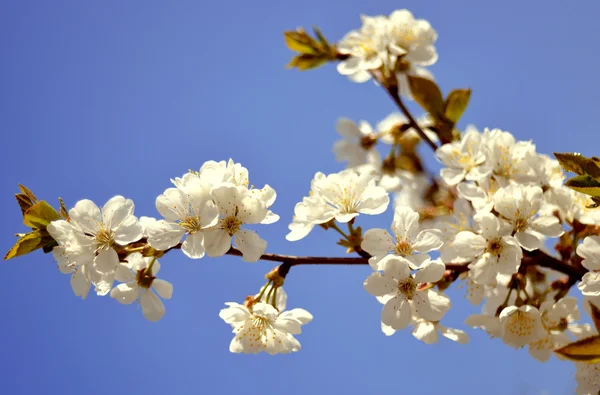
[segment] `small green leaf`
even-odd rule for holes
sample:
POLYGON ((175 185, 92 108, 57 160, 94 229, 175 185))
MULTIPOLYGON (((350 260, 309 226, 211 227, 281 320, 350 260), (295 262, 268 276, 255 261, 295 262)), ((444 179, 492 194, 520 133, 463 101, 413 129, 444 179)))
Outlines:
POLYGON ((68 220, 69 218, 68 211, 64 202, 63 199, 59 197, 58 200, 59 200, 60 208, 60 214, 64 219, 68 220))
POLYGON ((39 201, 27 210, 24 215, 24 224, 34 229, 44 229, 53 221, 57 220, 61 218, 54 208, 44 201, 39 201))
POLYGON ((446 100, 444 113, 445 117, 456 124, 463 114, 466 109, 470 99, 471 91, 470 89, 457 89, 450 92, 446 100))
POLYGON ((287 47, 291 50, 303 54, 317 54, 317 42, 304 31, 304 30, 300 28, 296 31, 290 31, 284 32, 284 36, 287 47))
POLYGON ((410 75, 407 76, 411 92, 413 97, 417 103, 436 119, 443 119, 444 115, 445 103, 441 91, 435 82, 425 78, 410 75))
POLYGON ((555 353, 559 354, 569 360, 576 362, 596 363, 600 361, 600 336, 593 336, 569 344, 556 350, 555 353))
POLYGON ((32 191, 28 189, 28 188, 21 184, 18 184, 20 191, 21 189, 22 194, 26 195, 33 203, 37 202, 37 198, 36 197, 32 192, 32 191))
POLYGON ((286 67, 289 68, 297 68, 300 70, 307 70, 319 67, 325 63, 329 60, 327 56, 319 55, 303 54, 294 57, 286 67))
POLYGON ((564 185, 576 191, 596 198, 600 197, 600 181, 595 180, 592 176, 588 175, 581 175, 568 179, 564 185))
POLYGON ((600 180, 600 168, 598 158, 587 158, 578 153, 553 153, 565 171, 572 172, 581 175, 587 175, 600 180))
POLYGON ((5 261, 14 257, 24 255, 43 247, 53 241, 52 237, 45 231, 41 230, 35 230, 27 234, 19 238, 19 239, 11 249, 7 253, 4 258, 5 261))
POLYGON ((331 49, 330 45, 327 40, 322 34, 318 27, 314 26, 313 25, 313 29, 320 43, 323 47, 324 49, 329 50, 331 49))
POLYGON ((28 196, 24 194, 15 194, 16 199, 21 209, 23 216, 27 210, 34 204, 28 196))

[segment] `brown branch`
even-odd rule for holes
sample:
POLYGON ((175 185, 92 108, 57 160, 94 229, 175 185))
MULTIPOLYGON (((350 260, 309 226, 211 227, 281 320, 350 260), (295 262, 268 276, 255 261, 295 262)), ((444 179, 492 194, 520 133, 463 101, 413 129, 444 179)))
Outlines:
MULTIPOLYGON (((335 257, 313 256, 297 256, 266 253, 259 258, 261 260, 285 263, 291 266, 299 265, 322 264, 354 265, 364 265, 368 264, 368 257, 335 257)), ((241 256, 243 252, 233 247, 227 252, 228 255, 241 256)))
POLYGON ((587 270, 581 266, 575 266, 562 261, 547 254, 540 250, 536 250, 534 251, 524 251, 524 254, 522 262, 523 265, 532 266, 536 265, 542 267, 551 269, 567 275, 572 279, 573 283, 583 277, 587 270))

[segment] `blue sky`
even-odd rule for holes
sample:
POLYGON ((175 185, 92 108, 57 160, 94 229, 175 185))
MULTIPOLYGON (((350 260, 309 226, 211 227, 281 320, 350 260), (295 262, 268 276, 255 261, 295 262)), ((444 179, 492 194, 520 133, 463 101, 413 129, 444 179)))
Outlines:
MULTIPOLYGON (((596 19, 600 8, 595 1, 565 2, 403 1, 305 1, 291 2, 241 1, 219 2, 90 2, 70 1, 0 3, 0 120, 3 154, 0 158, 3 217, 0 227, 0 247, 6 252, 14 241, 13 233, 25 231, 13 195, 21 182, 52 204, 61 195, 70 207, 79 199, 90 198, 101 204, 118 193, 136 201, 136 215, 157 215, 153 202, 173 178, 208 161, 232 158, 249 168, 253 185, 271 184, 279 194, 273 210, 283 217, 279 223, 258 229, 272 252, 305 255, 341 255, 335 236, 317 231, 297 244, 283 239, 296 202, 307 193, 313 173, 341 170, 331 152, 338 116, 377 122, 395 108, 383 92, 371 83, 356 85, 339 76, 332 65, 306 74, 284 68, 291 55, 283 44, 282 31, 317 24, 332 42, 360 24, 359 14, 386 14, 397 8, 408 8, 418 17, 428 19, 438 32, 439 62, 431 68, 445 92, 457 87, 472 87, 474 96, 463 121, 511 131, 521 140, 533 139, 540 152, 575 151, 598 156, 597 117, 600 90, 596 19)), ((316 316, 299 338, 304 348, 297 354, 273 357, 229 354, 230 328, 217 316, 225 301, 239 301, 260 288, 270 263, 248 264, 234 257, 193 261, 176 252, 162 259, 161 276, 174 284, 174 298, 166 302, 167 314, 158 324, 147 322, 137 308, 92 295, 86 301, 73 296, 67 276, 60 274, 50 256, 38 253, 2 263, 0 342, 0 393, 13 394, 235 394, 239 393, 284 394, 458 393, 465 394, 569 394, 574 387, 573 366, 555 360, 541 365, 523 350, 515 351, 480 332, 469 330, 472 341, 464 347, 444 340, 436 346, 425 346, 405 331, 386 338, 379 330, 380 305, 361 288, 369 267, 293 267, 286 283, 290 307, 304 307, 316 316)), ((452 289, 453 307, 444 322, 458 328, 473 310, 463 298, 464 290, 452 289)), ((388 227, 390 213, 365 222, 373 226, 388 227)))

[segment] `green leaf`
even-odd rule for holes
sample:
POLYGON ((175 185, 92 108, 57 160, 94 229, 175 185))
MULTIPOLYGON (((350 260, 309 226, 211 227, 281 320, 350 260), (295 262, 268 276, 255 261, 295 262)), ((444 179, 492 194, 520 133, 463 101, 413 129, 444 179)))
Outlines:
POLYGON ((34 204, 28 196, 24 194, 15 194, 16 199, 21 209, 23 216, 27 210, 34 204))
POLYGON ((324 49, 329 50, 331 49, 330 45, 327 40, 322 34, 318 27, 314 26, 313 25, 313 29, 320 43, 324 49))
POLYGON ((593 336, 569 344, 556 350, 555 353, 559 354, 569 360, 576 362, 596 363, 600 361, 600 336, 593 336))
POLYGON ((445 117, 456 124, 463 114, 466 109, 470 99, 471 91, 470 89, 457 89, 450 92, 446 100, 444 113, 445 117))
POLYGON ((319 44, 302 29, 300 28, 296 31, 290 31, 284 32, 284 36, 287 47, 291 50, 303 54, 317 54, 317 45, 319 44))
POLYGON ((54 208, 44 201, 39 201, 27 210, 24 215, 24 224, 34 229, 44 229, 53 221, 57 220, 61 218, 54 208))
POLYGON ((576 191, 596 198, 600 197, 600 181, 598 181, 589 175, 581 175, 568 179, 564 185, 576 191))
POLYGON ((6 260, 10 259, 14 257, 24 255, 43 247, 53 242, 54 241, 50 235, 44 230, 37 229, 19 238, 19 239, 11 249, 7 253, 4 258, 6 260))
POLYGON ((418 104, 436 119, 443 119, 444 117, 445 103, 441 91, 435 82, 425 78, 410 75, 407 76, 411 92, 413 97, 418 104))
POLYGON ((600 162, 598 158, 587 158, 578 153, 553 153, 565 171, 572 172, 581 175, 587 175, 600 180, 600 162))
POLYGON ((319 67, 325 63, 329 60, 327 56, 319 55, 303 54, 294 57, 286 67, 289 68, 297 68, 300 70, 307 70, 319 67))
POLYGON ((21 189, 22 194, 26 195, 33 203, 37 202, 37 198, 36 197, 32 192, 32 191, 28 189, 28 188, 21 184, 18 184, 20 191, 21 189))

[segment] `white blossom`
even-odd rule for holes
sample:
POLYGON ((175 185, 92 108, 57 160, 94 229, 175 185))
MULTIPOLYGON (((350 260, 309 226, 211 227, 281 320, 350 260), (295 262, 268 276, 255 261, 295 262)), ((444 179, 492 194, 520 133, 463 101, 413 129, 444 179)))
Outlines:
POLYGON ((443 180, 450 186, 456 185, 463 180, 476 181, 481 180, 489 174, 490 169, 485 166, 486 162, 486 147, 481 135, 475 128, 469 128, 459 141, 443 145, 436 150, 436 155, 439 159, 446 167, 441 170, 440 174, 443 180))
POLYGON ((354 170, 348 169, 338 173, 331 174, 323 178, 315 179, 311 188, 320 199, 315 206, 308 214, 308 220, 313 221, 318 224, 327 222, 334 218, 339 222, 346 223, 360 214, 366 214, 373 215, 380 214, 386 210, 389 203, 388 193, 382 188, 375 185, 375 180, 368 174, 359 174, 354 170))
POLYGON ((435 282, 441 279, 446 266, 439 260, 429 260, 423 263, 420 269, 412 276, 410 267, 406 261, 391 255, 384 258, 381 262, 383 269, 383 273, 377 272, 372 273, 364 282, 365 290, 370 294, 377 297, 383 297, 384 305, 381 316, 382 323, 396 330, 402 329, 410 324, 413 314, 430 321, 439 321, 451 306, 450 299, 443 294, 428 287, 423 286, 428 283, 435 282))
POLYGON ((52 252, 53 256, 57 263, 60 271, 65 274, 71 274, 70 282, 75 295, 85 299, 89 292, 91 284, 99 280, 101 276, 94 267, 95 250, 92 244, 81 229, 66 221, 55 221, 48 225, 47 229, 50 234, 57 242, 59 246, 54 248, 52 252))
POLYGON ((186 234, 187 236, 181 247, 182 251, 190 258, 199 259, 205 255, 205 236, 204 231, 208 228, 214 226, 218 220, 218 210, 213 202, 211 193, 212 185, 203 181, 192 173, 187 173, 180 181, 177 187, 168 189, 156 199, 156 208, 165 219, 147 223, 148 243, 157 250, 166 250, 178 244, 186 234))
POLYGON ((273 306, 261 302, 252 304, 250 309, 240 304, 231 302, 226 304, 228 307, 221 310, 219 315, 224 321, 232 326, 235 335, 230 344, 230 351, 234 353, 254 353, 265 352, 269 354, 287 353, 299 351, 301 346, 294 336, 301 333, 301 326, 312 321, 313 316, 304 309, 294 309, 280 313, 273 306))
POLYGON ((507 186, 510 181, 515 181, 521 183, 534 182, 536 178, 533 170, 537 156, 534 145, 530 142, 520 141, 517 142, 511 133, 497 129, 485 129, 484 131, 484 137, 487 149, 486 153, 487 159, 487 166, 491 168, 493 177, 503 186, 507 186))
POLYGON ((575 191, 562 185, 561 187, 548 189, 544 194, 546 204, 540 209, 540 214, 545 215, 552 215, 557 212, 561 220, 571 225, 576 221, 582 224, 593 225, 600 223, 600 210, 591 207, 593 202, 591 197, 575 191))
POLYGON ((377 141, 377 137, 374 133, 369 123, 361 120, 357 126, 352 120, 345 118, 340 118, 337 123, 336 128, 338 132, 344 139, 335 142, 333 149, 337 161, 347 161, 348 168, 352 168, 367 163, 380 162, 379 153, 374 147, 377 141))
POLYGON ((343 60, 338 63, 337 69, 340 74, 348 76, 354 82, 367 82, 371 77, 370 71, 378 69, 388 62, 388 53, 387 20, 383 17, 374 18, 370 17, 363 17, 363 26, 358 30, 354 30, 347 33, 337 45, 337 49, 339 53, 349 55, 347 59, 343 60))
POLYGON ((119 196, 115 196, 108 201, 101 210, 95 203, 87 199, 79 201, 69 212, 70 221, 58 220, 49 224, 47 229, 52 236, 66 247, 64 250, 58 250, 55 256, 66 270, 74 269, 77 273, 71 280, 75 294, 85 298, 90 283, 95 283, 97 295, 105 295, 111 290, 119 260, 115 245, 125 246, 140 239, 143 235, 142 228, 134 214, 134 204, 132 200, 119 196), (93 267, 88 260, 93 250, 93 267))
POLYGON ((536 342, 545 336, 545 332, 543 327, 539 310, 533 306, 527 305, 520 306, 522 307, 510 306, 503 309, 499 316, 500 324, 502 328, 502 338, 503 342, 515 348, 520 348, 530 343, 536 342))
POLYGON ((164 299, 171 299, 174 287, 169 282, 156 278, 161 266, 155 258, 148 257, 144 258, 140 253, 135 253, 128 256, 128 263, 124 267, 117 279, 122 282, 111 290, 110 296, 122 304, 131 304, 137 301, 140 304, 144 317, 150 321, 155 322, 161 319, 165 313, 165 307, 159 296, 164 299), (154 258, 154 262, 150 270, 147 269, 154 258))
POLYGON ((268 210, 264 201, 257 198, 245 187, 232 185, 223 185, 212 189, 211 193, 219 211, 219 219, 215 226, 208 228, 204 231, 204 241, 207 254, 212 257, 223 256, 231 247, 234 237, 236 246, 242 253, 243 261, 256 262, 266 250, 267 242, 259 237, 256 233, 242 228, 246 224, 259 224, 266 217, 268 210))
POLYGON ((577 306, 577 299, 573 297, 565 297, 556 302, 552 301, 546 301, 541 304, 540 309, 541 322, 544 330, 544 336, 539 340, 529 343, 528 347, 530 355, 539 361, 546 362, 551 358, 553 351, 571 342, 570 338, 566 332, 570 323, 580 319, 580 315, 577 306))
POLYGON ((401 260, 407 262, 411 267, 415 268, 430 257, 426 253, 440 248, 443 244, 441 231, 437 229, 428 229, 419 231, 419 214, 407 207, 396 207, 392 224, 391 229, 396 238, 395 242, 390 234, 384 229, 370 229, 365 233, 361 246, 362 249, 372 255, 369 261, 370 265, 375 269, 381 269, 381 259, 391 252, 401 260))
POLYGON ((542 246, 543 236, 557 237, 561 235, 563 231, 558 218, 551 216, 536 216, 543 203, 543 193, 541 188, 537 186, 511 185, 500 189, 494 195, 494 209, 503 216, 506 221, 510 224, 521 247, 529 251, 536 250, 542 246))
POLYGON ((510 235, 510 229, 504 226, 492 213, 478 213, 473 220, 477 224, 478 234, 471 231, 462 231, 456 235, 453 246, 458 255, 472 261, 468 266, 474 282, 482 284, 494 284, 498 273, 507 274, 517 273, 522 259, 522 251, 517 240, 510 235))

